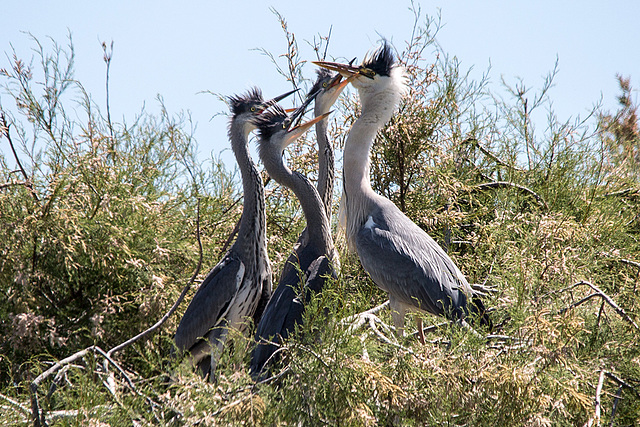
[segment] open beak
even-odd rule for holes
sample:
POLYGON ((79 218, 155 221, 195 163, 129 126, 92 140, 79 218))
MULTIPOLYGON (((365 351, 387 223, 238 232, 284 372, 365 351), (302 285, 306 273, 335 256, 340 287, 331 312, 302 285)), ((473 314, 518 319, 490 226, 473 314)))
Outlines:
POLYGON ((300 89, 295 89, 275 97, 267 101, 263 102, 262 107, 263 107, 260 113, 264 112, 267 109, 281 100, 285 98, 298 91, 300 89))
POLYGON ((291 143, 301 136, 312 126, 318 122, 331 114, 331 111, 330 111, 304 123, 298 125, 292 128, 287 131, 286 142, 287 140, 287 145, 291 143))
POLYGON ((340 73, 344 77, 349 77, 353 75, 357 75, 359 72, 359 67, 356 67, 350 64, 345 64, 333 62, 321 61, 313 61, 314 64, 319 66, 340 73))

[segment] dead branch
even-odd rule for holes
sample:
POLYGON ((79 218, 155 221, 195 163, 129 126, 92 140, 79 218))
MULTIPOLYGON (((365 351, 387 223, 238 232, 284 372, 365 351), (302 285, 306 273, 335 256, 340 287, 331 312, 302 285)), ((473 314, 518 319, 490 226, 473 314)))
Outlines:
POLYGON ((25 181, 25 185, 30 191, 35 201, 39 201, 38 197, 31 181, 30 181, 25 169, 22 165, 15 149, 15 147, 10 134, 10 125, 7 121, 5 113, 1 111, 0 116, 0 129, 3 135, 8 141, 16 162, 23 176, 25 181))
POLYGON ((640 194, 640 189, 629 188, 623 190, 607 193, 604 194, 600 196, 601 198, 606 197, 628 196, 632 197, 637 195, 640 194))
POLYGON ((620 400, 623 387, 624 386, 620 386, 617 391, 615 395, 615 398, 613 404, 610 421, 610 427, 614 427, 614 421, 615 415, 617 411, 618 404, 620 400))
POLYGON ((25 181, 19 181, 15 182, 9 182, 0 184, 0 189, 9 188, 7 187, 14 186, 18 186, 20 185, 29 187, 29 183, 25 181))
POLYGON ((624 310, 615 303, 612 299, 596 286, 588 282, 584 281, 583 283, 589 286, 605 300, 610 306, 614 308, 617 313, 626 321, 632 325, 636 330, 640 330, 640 327, 628 316, 624 310))
POLYGON ((520 191, 533 197, 548 211, 548 206, 545 200, 539 195, 532 190, 528 188, 521 185, 506 181, 496 181, 487 183, 479 184, 473 187, 472 186, 472 191, 481 191, 486 189, 507 188, 514 188, 520 191))
POLYGON ((2 394, 0 394, 0 399, 1 399, 7 402, 12 408, 16 409, 24 415, 29 416, 30 413, 28 408, 22 404, 14 400, 9 397, 2 394))
POLYGON ((624 310, 615 303, 615 301, 596 286, 589 282, 585 281, 581 281, 554 293, 573 289, 578 286, 583 285, 588 286, 595 292, 572 304, 568 307, 559 311, 558 313, 562 314, 569 310, 578 306, 591 299, 596 296, 600 297, 617 312, 619 316, 633 326, 636 330, 640 330, 640 327, 636 324, 634 320, 630 318, 624 310))
POLYGON ((604 381, 604 370, 601 370, 599 377, 598 384, 596 388, 595 403, 595 412, 594 416, 596 424, 599 427, 601 420, 601 401, 600 397, 604 381))
POLYGON ((33 422, 35 427, 47 426, 46 415, 43 409, 41 410, 38 398, 38 387, 42 381, 64 366, 73 362, 85 356, 94 349, 94 345, 72 355, 56 363, 46 371, 38 376, 30 385, 31 397, 31 413, 33 422))
POLYGON ((516 171, 523 171, 522 169, 508 163, 500 159, 499 157, 483 146, 482 146, 476 138, 468 138, 462 143, 470 143, 474 146, 478 148, 481 152, 492 159, 498 164, 516 171))
POLYGON ((572 309, 597 296, 601 296, 601 295, 597 293, 593 293, 589 295, 576 302, 573 303, 567 307, 559 311, 558 314, 562 315, 563 314, 567 311, 572 309))
POLYGON ((615 382, 619 385, 633 392, 636 396, 636 397, 640 398, 640 394, 636 389, 636 388, 632 386, 611 372, 606 371, 605 374, 606 376, 615 382))
POLYGON ((202 243, 200 237, 200 199, 198 199, 196 226, 196 236, 199 249, 199 259, 195 270, 188 282, 184 287, 180 295, 176 301, 166 314, 151 327, 119 345, 111 349, 106 353, 105 358, 110 361, 109 359, 113 353, 117 352, 143 338, 155 331, 173 314, 184 299, 187 293, 194 282, 201 268, 203 257, 202 243))

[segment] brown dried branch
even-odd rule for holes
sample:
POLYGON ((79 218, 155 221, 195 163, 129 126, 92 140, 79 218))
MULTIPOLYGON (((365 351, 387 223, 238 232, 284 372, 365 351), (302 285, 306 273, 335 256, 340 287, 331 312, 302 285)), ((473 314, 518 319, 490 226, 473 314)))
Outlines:
POLYGON ((540 203, 544 206, 545 210, 548 210, 548 206, 545 200, 539 195, 532 190, 528 188, 521 185, 506 181, 496 181, 487 183, 479 184, 473 187, 472 190, 479 191, 487 189, 506 188, 514 188, 533 197, 540 203))
POLYGON ((0 115, 0 129, 3 135, 8 141, 16 162, 23 176, 25 181, 24 185, 29 189, 33 197, 36 201, 40 201, 36 193, 32 183, 29 178, 18 156, 12 139, 10 133, 10 125, 7 121, 6 116, 3 111, 0 115))
POLYGON ((500 159, 499 157, 483 146, 482 146, 476 138, 467 138, 462 144, 469 143, 478 148, 484 155, 492 159, 498 164, 516 171, 522 172, 523 170, 514 165, 512 165, 500 159))
POLYGON ((572 289, 581 285, 586 285, 590 287, 594 292, 581 300, 572 304, 568 307, 564 309, 560 310, 559 314, 562 314, 568 310, 576 307, 589 300, 596 296, 600 297, 608 304, 626 321, 633 326, 636 330, 640 330, 640 328, 627 314, 624 310, 615 303, 615 301, 596 286, 586 281, 580 281, 573 285, 562 290, 572 289))
POLYGON ((180 295, 176 301, 166 314, 151 327, 119 345, 109 350, 106 354, 106 359, 110 358, 113 353, 117 352, 143 338, 149 335, 160 327, 173 314, 184 299, 187 293, 194 282, 202 266, 203 254, 202 245, 200 235, 200 200, 198 198, 196 224, 196 236, 199 249, 199 259, 195 270, 188 282, 184 287, 180 295))

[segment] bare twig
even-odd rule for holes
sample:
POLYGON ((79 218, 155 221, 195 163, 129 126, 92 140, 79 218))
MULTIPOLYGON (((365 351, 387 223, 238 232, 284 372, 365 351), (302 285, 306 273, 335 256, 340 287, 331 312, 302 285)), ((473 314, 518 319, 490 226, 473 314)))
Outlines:
POLYGON ((598 384, 596 389, 595 402, 595 412, 594 416, 596 424, 599 427, 601 422, 601 401, 600 397, 604 381, 604 375, 605 371, 601 370, 599 377, 598 384))
POLYGON ((568 307, 559 311, 559 314, 563 314, 565 312, 570 309, 578 306, 592 298, 596 296, 600 297, 608 304, 626 321, 633 326, 636 330, 640 330, 640 327, 636 324, 634 320, 630 318, 624 310, 615 303, 612 298, 607 295, 600 289, 596 286, 589 282, 585 281, 580 281, 569 287, 562 289, 561 291, 569 290, 581 285, 587 285, 595 292, 591 294, 572 304, 568 307))
POLYGON ((514 188, 533 197, 540 203, 544 206, 545 210, 548 210, 548 206, 545 200, 539 195, 532 190, 528 188, 521 185, 506 181, 496 181, 487 183, 479 184, 473 187, 472 190, 479 191, 487 189, 506 188, 514 188))
POLYGON ((640 269, 640 263, 626 259, 619 259, 618 261, 624 264, 626 264, 637 268, 640 269))
POLYGON ((9 182, 0 184, 0 189, 8 188, 8 187, 12 186, 23 185, 28 187, 31 185, 26 181, 18 181, 16 182, 9 182))
POLYGON ((483 146, 482 146, 476 138, 468 138, 462 143, 470 143, 474 146, 478 148, 481 152, 492 159, 498 164, 516 171, 523 171, 522 169, 508 163, 500 159, 499 157, 483 146))
POLYGON ((609 426, 612 427, 614 426, 614 421, 615 415, 617 411, 618 404, 621 397, 623 386, 620 386, 617 391, 615 395, 615 398, 613 404, 609 426))
POLYGON ((146 330, 135 336, 123 343, 109 350, 106 354, 106 358, 110 358, 112 354, 130 345, 155 331, 173 314, 184 299, 186 295, 198 274, 201 268, 203 257, 202 243, 200 237, 200 199, 198 199, 196 225, 196 234, 199 251, 199 258, 197 266, 194 272, 188 282, 184 287, 180 295, 174 304, 165 315, 152 326, 146 330))
POLYGON ((28 408, 22 404, 2 394, 0 394, 0 399, 1 399, 7 402, 11 407, 16 409, 23 414, 29 416, 30 412, 28 408))
POLYGON ((16 162, 23 176, 25 181, 24 185, 29 189, 35 201, 40 201, 36 193, 32 183, 29 178, 18 156, 12 139, 10 133, 10 125, 7 121, 6 116, 3 111, 0 115, 0 127, 2 134, 8 141, 16 162))
POLYGON ((64 366, 73 362, 85 356, 94 349, 94 345, 72 355, 56 363, 46 371, 39 375, 30 385, 31 397, 31 409, 32 419, 35 427, 47 426, 46 416, 45 412, 41 410, 38 398, 38 387, 42 381, 64 366))
POLYGON ((640 327, 628 316, 624 310, 615 303, 612 299, 596 286, 588 282, 582 282, 592 288, 596 292, 612 307, 613 307, 618 314, 626 321, 632 325, 636 330, 640 330, 640 327))
POLYGON ((640 398, 640 394, 636 389, 636 388, 632 386, 611 372, 605 372, 605 375, 609 378, 614 381, 619 385, 624 387, 633 392, 636 396, 636 397, 640 398))
POLYGON ((601 296, 601 295, 597 293, 593 293, 589 295, 576 302, 573 303, 567 307, 559 311, 558 314, 563 314, 567 311, 580 305, 597 296, 601 296))

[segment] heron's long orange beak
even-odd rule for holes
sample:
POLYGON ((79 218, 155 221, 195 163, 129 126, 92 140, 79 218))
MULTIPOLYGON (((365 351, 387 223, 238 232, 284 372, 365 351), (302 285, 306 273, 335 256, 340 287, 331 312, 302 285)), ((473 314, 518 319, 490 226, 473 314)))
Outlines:
POLYGON ((312 126, 318 122, 331 114, 331 111, 330 111, 306 122, 296 126, 287 131, 287 138, 286 136, 287 145, 291 143, 297 139, 305 133, 312 126))
POLYGON ((356 67, 350 64, 345 64, 333 62, 323 61, 313 61, 313 65, 314 64, 327 69, 338 72, 345 77, 349 77, 355 74, 359 74, 359 67, 356 67))

